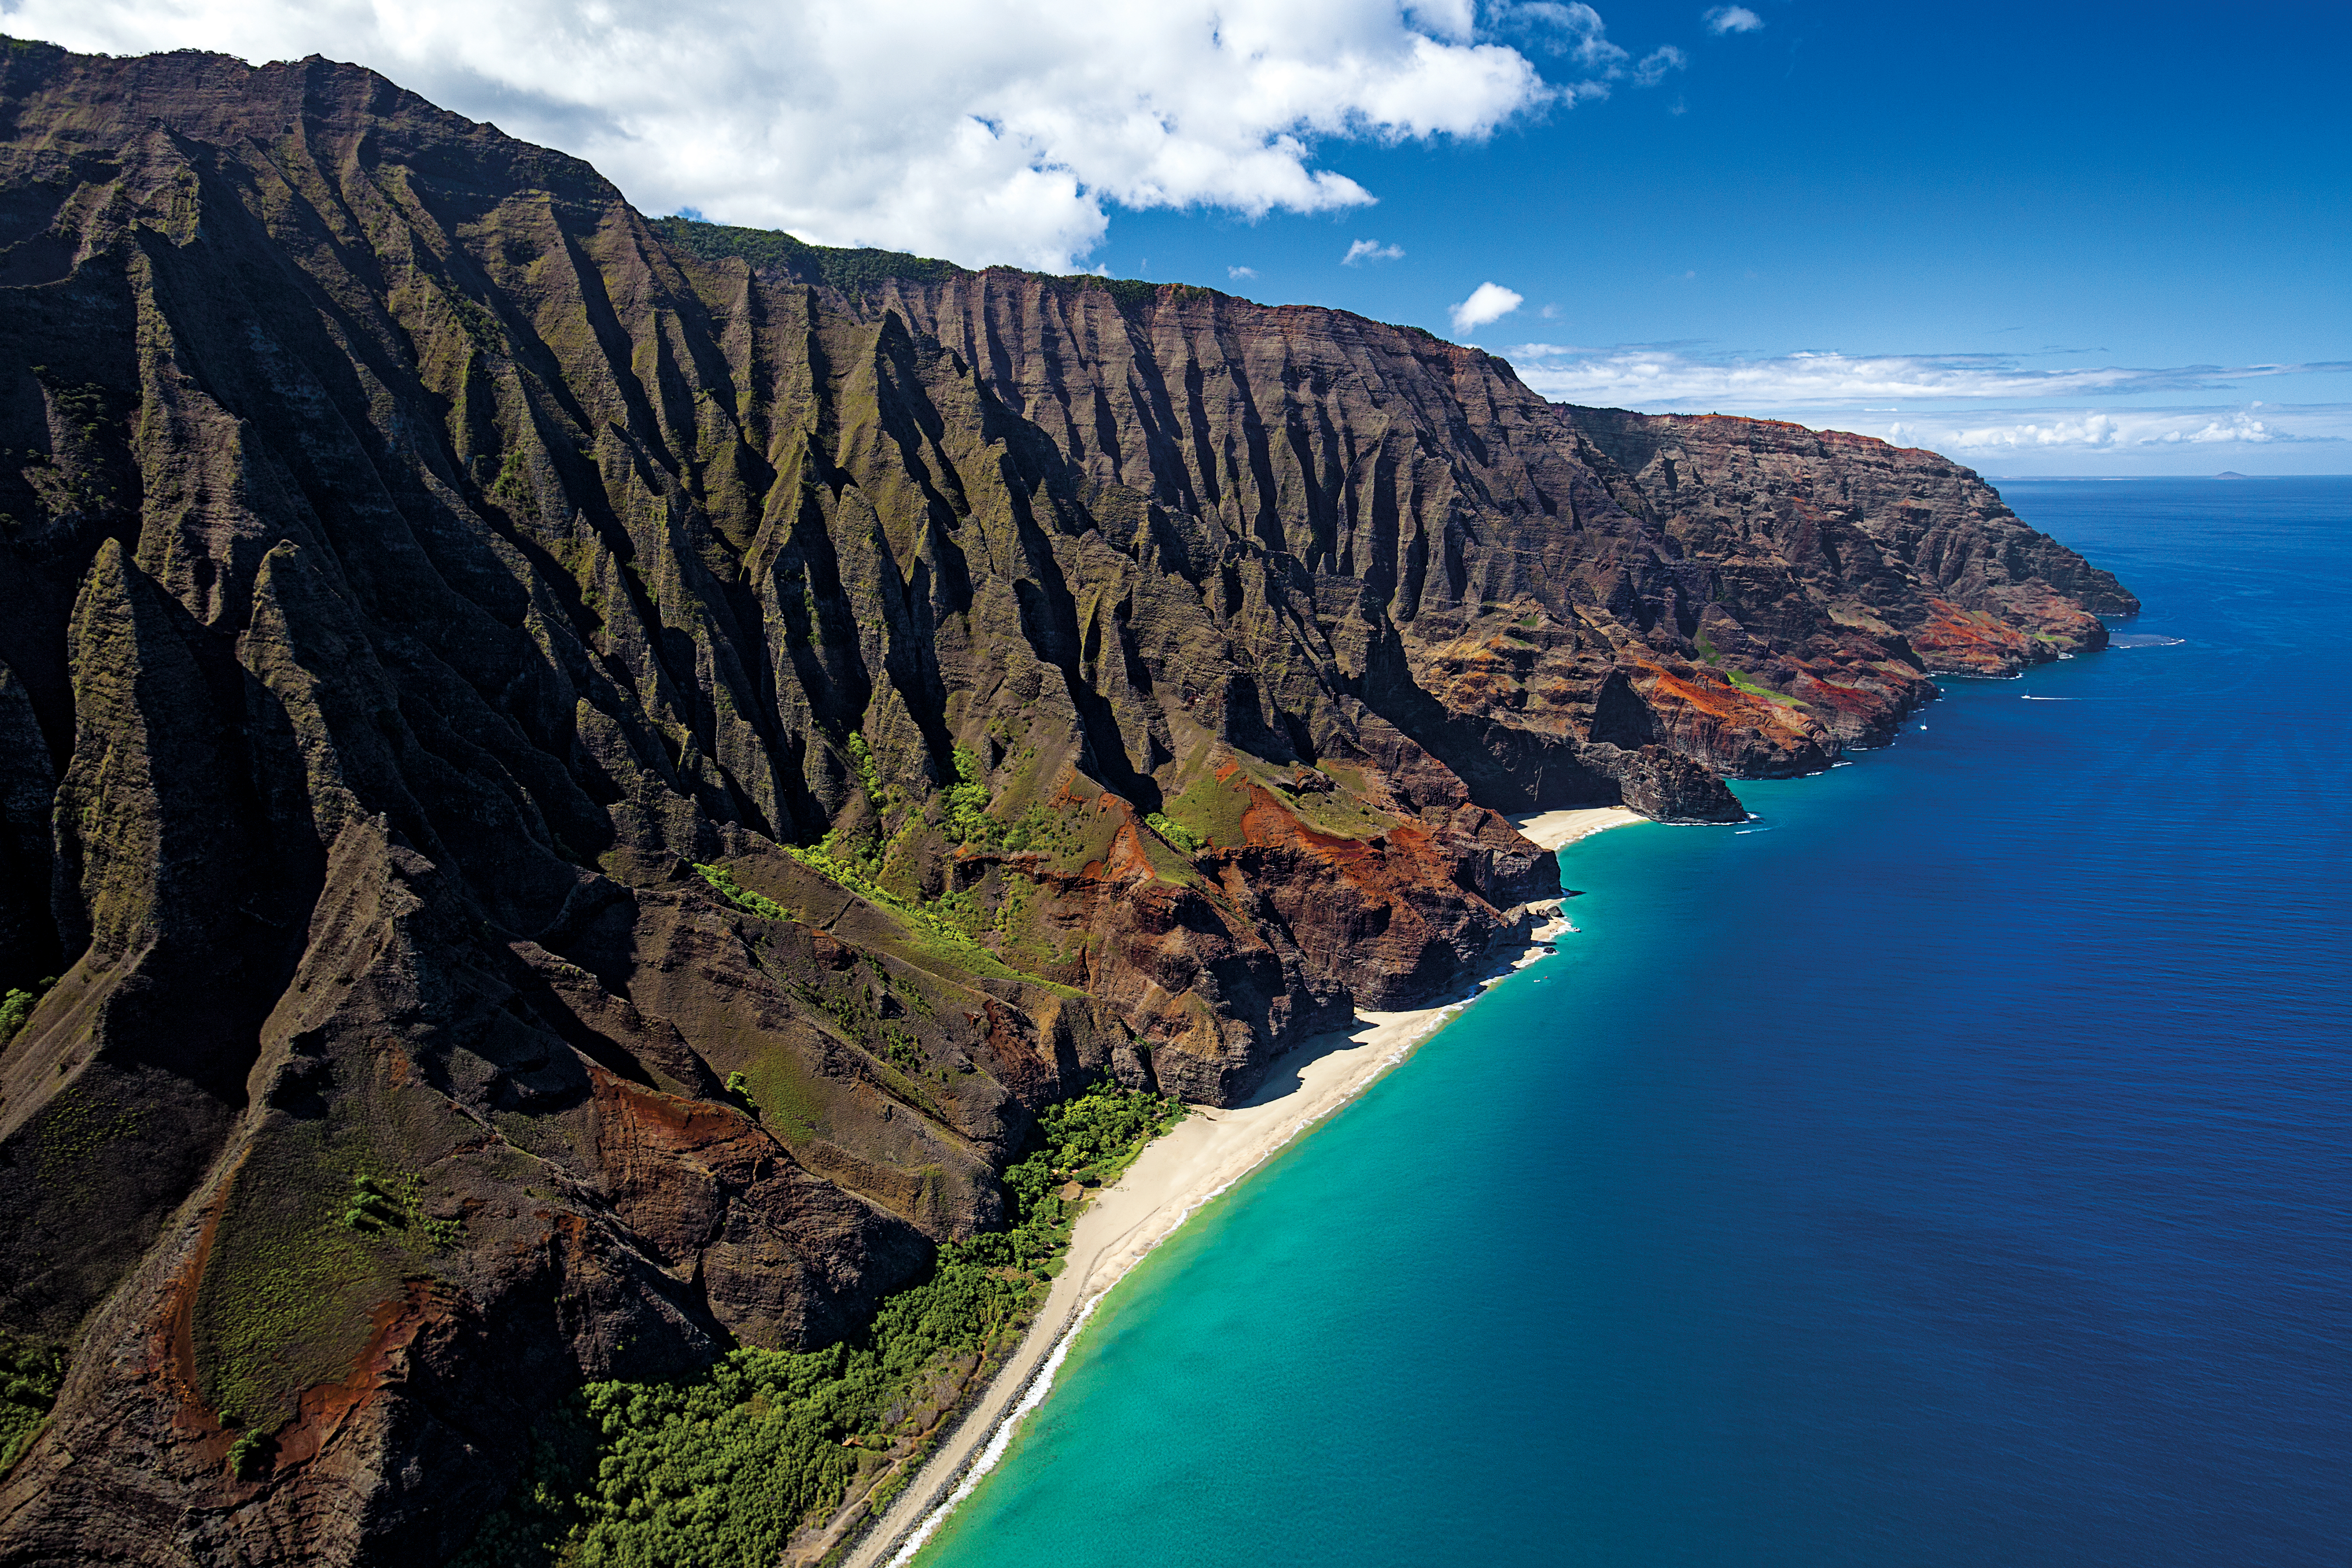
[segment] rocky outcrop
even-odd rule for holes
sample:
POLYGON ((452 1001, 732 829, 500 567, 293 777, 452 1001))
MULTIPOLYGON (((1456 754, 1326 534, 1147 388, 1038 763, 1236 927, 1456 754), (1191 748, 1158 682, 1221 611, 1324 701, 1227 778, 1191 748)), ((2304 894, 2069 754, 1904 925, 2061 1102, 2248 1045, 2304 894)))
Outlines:
POLYGON ((1876 710, 1917 700, 1904 683, 1919 672, 1998 676, 2106 643, 2098 615, 2136 615, 2139 602, 2110 574, 2023 523, 1978 476, 1934 452, 1895 447, 1867 437, 1771 421, 1566 408, 1582 452, 1621 500, 1713 570, 1702 627, 1715 653, 1745 659, 1809 700, 1821 696, 1845 738, 1874 740, 1885 732, 1876 710), (1880 699, 1866 706, 1853 691, 1880 699))
POLYGON ((729 1343, 824 1344, 928 1266, 935 1243, 1000 1221, 997 1175, 1045 1105, 1099 1075, 1227 1103, 1303 1035, 1455 984, 1559 889, 1556 866, 1499 813, 1620 801, 1657 818, 1738 819, 1727 777, 1802 772, 1886 735, 1942 668, 1991 674, 2098 643, 2130 596, 1939 458, 1752 421, 1659 419, 1547 405, 1491 355, 1339 312, 852 252, 637 215, 588 166, 437 110, 363 70, 316 59, 258 68, 201 54, 104 60, 15 43, 0 74, 0 986, 47 990, 0 1058, 0 1325, 73 1352, 52 1425, 0 1486, 0 1560, 165 1563, 439 1561, 516 1471, 534 1410, 578 1379, 688 1369, 729 1343))

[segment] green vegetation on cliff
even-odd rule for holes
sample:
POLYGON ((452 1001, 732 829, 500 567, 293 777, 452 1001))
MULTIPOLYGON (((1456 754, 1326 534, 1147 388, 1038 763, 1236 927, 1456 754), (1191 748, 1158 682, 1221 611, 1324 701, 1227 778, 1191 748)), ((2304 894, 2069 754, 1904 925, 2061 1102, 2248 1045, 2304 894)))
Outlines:
POLYGON ((902 918, 918 935, 940 939, 947 944, 947 957, 958 967, 982 974, 1013 976, 1014 973, 974 940, 969 931, 948 914, 890 891, 866 871, 863 863, 835 836, 829 836, 825 845, 780 847, 807 868, 849 892, 902 918))
POLYGON ((1163 814, 1153 811, 1144 818, 1148 826, 1171 846, 1189 855, 1197 855, 1209 842, 1208 836, 1182 826, 1163 814))
POLYGON ((421 1178, 414 1173, 394 1179, 362 1173, 353 1178, 352 1190, 341 1221, 344 1228, 372 1234, 414 1230, 435 1246, 454 1246, 464 1231, 461 1220, 430 1218, 421 1206, 421 1178))
MULTIPOLYGON (((950 261, 877 248, 840 248, 811 245, 783 231, 723 225, 679 216, 652 219, 649 226, 675 248, 710 263, 740 258, 758 273, 784 276, 799 282, 832 288, 848 294, 863 294, 889 280, 934 284, 970 275, 968 269, 950 261)), ((1083 274, 1069 280, 1078 287, 1108 292, 1123 310, 1139 310, 1151 302, 1163 287, 1173 289, 1179 298, 1217 298, 1216 291, 1189 285, 1164 285, 1142 279, 1119 279, 1083 274)))
POLYGON ((965 269, 948 261, 881 249, 845 249, 812 246, 784 232, 717 224, 676 216, 651 220, 651 226, 675 247, 709 262, 741 258, 757 271, 785 274, 798 280, 856 293, 891 279, 922 282, 945 281, 964 274, 965 269))
POLYGON ((1745 693, 1786 706, 1801 708, 1806 706, 1801 700, 1765 685, 1740 670, 1726 666, 1722 671, 1734 687, 1745 693))
POLYGON ((958 780, 944 792, 948 817, 946 830, 951 840, 958 842, 989 842, 1002 834, 1002 826, 987 815, 991 798, 975 753, 958 746, 952 753, 958 780))
POLYGON ((0 1330, 0 1474, 5 1474, 37 1435, 50 1408, 63 1378, 64 1357, 55 1349, 0 1330))
POLYGON ((1768 686, 1736 667, 1726 664, 1723 654, 1714 644, 1705 629, 1701 628, 1696 633, 1694 643, 1703 663, 1720 671, 1734 688, 1748 695, 1755 696, 1788 707, 1801 709, 1810 706, 1801 700, 1768 686))
POLYGON ((1166 820, 1204 845, 1237 845, 1248 842, 1243 821, 1249 801, 1244 784, 1212 776, 1201 779, 1167 804, 1166 820))
POLYGON ((369 1129, 297 1121, 257 1145, 241 1169, 216 1222, 190 1327, 200 1388, 226 1423, 266 1434, 290 1418, 304 1390, 344 1377, 373 1331, 373 1308, 415 1283, 431 1279, 437 1252, 463 1240, 463 1221, 431 1217, 424 1208, 423 1179, 413 1172, 389 1176, 369 1129))
POLYGON ((1006 1173, 1018 1219, 1012 1228, 941 1247, 932 1277, 886 1300, 863 1339, 803 1353, 740 1347, 699 1376, 680 1381, 591 1383, 534 1426, 529 1469, 458 1561, 459 1568, 769 1568, 797 1528, 832 1514, 856 1482, 898 1459, 903 1468, 874 1488, 866 1501, 877 1513, 920 1458, 937 1427, 1013 1343, 1044 1296, 1053 1264, 1068 1240, 1072 1207, 1059 1194, 1072 1173, 1105 1180, 1185 1113, 1181 1103, 1156 1094, 1102 1086, 1047 1110, 1037 1128, 1042 1145, 1006 1173))
MULTIPOLYGON (((1071 996, 1080 994, 1057 981, 1017 968, 982 938, 1008 939, 1008 951, 1021 956, 1021 921, 1032 880, 1015 872, 1005 879, 1002 895, 988 908, 968 889, 949 889, 931 896, 896 890, 885 882, 893 844, 836 829, 816 846, 779 846, 803 867, 904 921, 915 952, 929 948, 929 958, 970 975, 1024 980, 1071 996)), ((977 847, 1016 850, 1036 846, 1049 851, 1071 842, 1050 810, 1037 805, 1010 826, 987 812, 990 798, 973 754, 960 748, 955 752, 959 780, 943 793, 947 814, 940 830, 950 843, 966 842, 977 847)), ((920 819, 909 816, 902 836, 923 826, 920 819)), ((733 878, 720 892, 735 898, 733 878)), ((707 878, 724 868, 698 868, 707 878)))
POLYGON ((8 1044, 23 1027, 41 998, 56 984, 55 977, 42 979, 34 990, 12 988, 0 996, 0 1047, 8 1044))
POLYGON ((791 919, 789 913, 782 906, 757 892, 743 888, 731 870, 723 866, 696 863, 694 868, 710 887, 734 906, 762 920, 780 921, 791 919))

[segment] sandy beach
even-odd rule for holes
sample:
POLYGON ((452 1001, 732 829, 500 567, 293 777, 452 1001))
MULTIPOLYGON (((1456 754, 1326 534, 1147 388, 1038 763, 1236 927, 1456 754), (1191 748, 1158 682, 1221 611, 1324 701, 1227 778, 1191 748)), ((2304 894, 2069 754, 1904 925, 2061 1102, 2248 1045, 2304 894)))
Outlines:
MULTIPOLYGON (((1406 1012, 1359 1014, 1355 1029, 1310 1038, 1276 1061, 1266 1081, 1239 1107, 1193 1108, 1184 1121, 1148 1147, 1118 1182, 1097 1195, 1076 1222, 1064 1268, 1024 1341, 958 1426, 844 1563, 845 1568, 874 1568, 909 1562, 929 1532, 1002 1452, 1014 1423, 1041 1399, 1066 1345, 1091 1309, 1137 1262, 1202 1205, 1315 1122, 1344 1105, 1499 979, 1547 954, 1550 940, 1573 929, 1555 907, 1524 950, 1444 1004, 1406 1012)), ((1621 807, 1541 813, 1513 820, 1521 832, 1547 849, 1641 818, 1621 807)))
POLYGON ((1513 826, 1541 847, 1555 850, 1597 832, 1644 820, 1623 805, 1558 810, 1511 817, 1513 826))

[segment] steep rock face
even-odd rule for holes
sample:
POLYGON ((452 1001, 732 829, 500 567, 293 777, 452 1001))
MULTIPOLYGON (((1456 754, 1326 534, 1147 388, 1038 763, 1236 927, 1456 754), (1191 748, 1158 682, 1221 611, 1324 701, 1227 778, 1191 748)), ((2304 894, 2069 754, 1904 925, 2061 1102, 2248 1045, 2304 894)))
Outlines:
POLYGON ((1936 453, 1777 421, 1563 409, 1616 494, 1695 555, 1717 564, 1706 630, 1723 652, 1745 651, 1788 680, 1818 689, 1854 659, 1793 647, 1825 609, 1834 626, 1860 634, 1853 650, 1908 651, 1907 664, 1928 671, 1995 676, 2106 642, 2097 615, 2136 615, 2139 602, 2109 574, 2024 524, 1979 477, 1936 453))
POLYGON ((1902 715, 1932 695, 1931 673, 1999 674, 2105 643, 2096 614, 2133 614, 2137 603, 2110 575, 2021 522, 1979 479, 1936 454, 1767 421, 1645 416, 1547 405, 1482 352, 1319 309, 1261 307, 1204 290, 1166 287, 1144 298, 993 269, 988 272, 878 280, 850 302, 866 316, 897 310, 951 347, 1088 475, 1146 490, 1162 507, 1217 516, 1225 531, 1293 564, 1328 647, 1331 679, 1442 758, 1483 801, 1520 810, 1627 798, 1663 816, 1735 817, 1738 808, 1708 772, 1779 776, 1826 767, 1847 743, 1883 744, 1902 715))
MULTIPOLYGON (((1559 411, 1528 391, 1502 362, 1479 351, 1325 310, 1264 307, 1200 289, 1166 288, 1146 299, 993 269, 938 281, 886 279, 851 302, 862 314, 900 313, 950 347, 1092 479, 1135 488, 1169 513, 1215 520, 1226 553, 1278 567, 1285 607, 1310 635, 1320 681, 1424 748, 1483 803, 1514 811, 1616 801, 1629 785, 1658 798, 1664 815, 1734 818, 1738 808, 1718 781, 1592 731, 1589 699, 1628 647, 1692 612, 1695 578, 1658 531, 1618 504, 1559 435, 1559 411), (1555 658, 1538 672, 1525 657, 1530 632, 1555 658)), ((1259 748, 1318 755, 1324 742, 1312 723, 1297 735, 1299 693, 1279 687, 1237 694, 1255 707, 1259 748)))
POLYGON ((52 1426, 0 1486, 0 1559, 26 1563, 404 1562, 446 1558, 516 1469, 534 1409, 577 1378, 684 1371, 728 1343, 820 1344, 852 1330, 945 1238, 999 1220, 998 1171, 1044 1105, 1098 1074, 1225 1103, 1303 1035, 1454 984, 1558 889, 1557 868, 1496 813, 1621 800, 1656 817, 1737 818, 1731 774, 1817 768, 1927 697, 1930 668, 2003 669, 2097 642, 2129 596, 1939 458, 1748 421, 1665 422, 1546 405, 1490 355, 1336 312, 809 247, 637 215, 587 166, 436 110, 365 71, 317 60, 257 68, 210 56, 99 60, 16 44, 0 74, 0 986, 58 978, 0 1058, 0 1323, 74 1352, 52 1426))

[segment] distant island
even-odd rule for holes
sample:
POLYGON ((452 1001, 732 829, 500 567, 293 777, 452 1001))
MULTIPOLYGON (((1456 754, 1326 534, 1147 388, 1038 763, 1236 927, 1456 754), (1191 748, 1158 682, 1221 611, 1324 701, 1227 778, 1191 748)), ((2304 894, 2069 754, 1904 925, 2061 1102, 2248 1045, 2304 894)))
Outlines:
POLYGON ((258 67, 194 51, 114 59, 13 39, 0 57, 0 1553, 12 1561, 550 1563, 593 1540, 614 1561, 774 1561, 833 1551, 988 1381, 1041 1300, 1074 1215, 1188 1103, 1233 1107, 1300 1040, 1457 993, 1544 929, 1559 864, 1511 818, 1601 807, 1693 823, 1744 820, 1732 781, 1811 773, 1891 737, 1946 671, 1992 677, 2102 646, 2134 595, 1937 455, 1781 422, 1556 406, 1485 351, 1328 309, 1263 306, 1201 288, 958 266, 638 213, 593 169, 323 58, 258 67))

